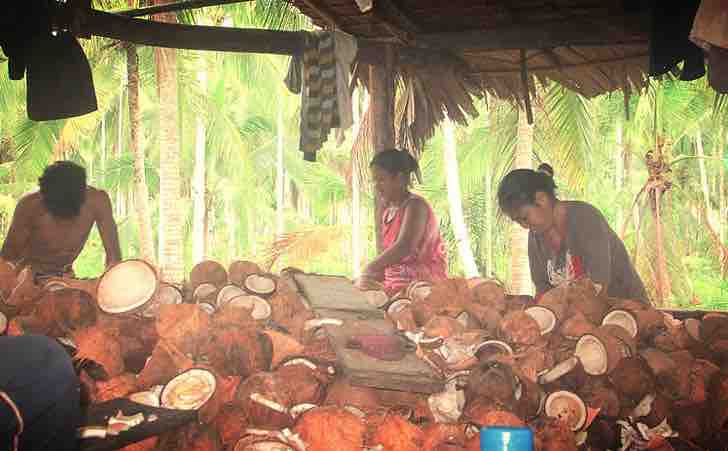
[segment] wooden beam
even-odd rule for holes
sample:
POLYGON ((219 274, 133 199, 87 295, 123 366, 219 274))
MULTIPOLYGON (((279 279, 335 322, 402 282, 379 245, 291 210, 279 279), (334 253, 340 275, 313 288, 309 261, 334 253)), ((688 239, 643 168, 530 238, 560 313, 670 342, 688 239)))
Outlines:
POLYGON ((316 0, 301 0, 306 6, 321 17, 323 20, 329 24, 331 28, 337 28, 345 31, 339 18, 336 17, 326 6, 322 5, 316 0))
POLYGON ((166 23, 137 19, 90 9, 82 19, 82 32, 98 36, 149 46, 197 50, 249 53, 260 53, 290 55, 302 52, 305 32, 297 32, 190 25, 166 23))
MULTIPOLYGON (((555 64, 554 66, 528 67, 528 73, 543 72, 557 72, 566 69, 586 68, 591 67, 609 65, 640 62, 647 62, 649 54, 639 54, 605 59, 601 59, 586 61, 580 63, 564 64, 555 64)), ((486 76, 509 75, 521 74, 521 68, 513 68, 515 69, 497 70, 483 70, 475 72, 478 75, 486 76)))
POLYGON ((174 12, 183 10, 196 9, 212 6, 216 6, 226 4, 238 3, 251 0, 188 0, 190 1, 175 2, 162 5, 150 6, 115 12, 115 14, 123 15, 129 17, 136 17, 169 12, 174 12))
POLYGON ((385 27, 403 44, 414 44, 418 35, 422 32, 421 28, 411 20, 394 0, 377 0, 372 11, 373 16, 384 23, 385 27))
POLYGON ((605 46, 619 44, 642 43, 648 40, 647 31, 635 31, 635 21, 639 21, 643 18, 629 18, 622 16, 618 18, 603 18, 598 21, 605 26, 595 25, 594 20, 588 23, 575 21, 567 24, 560 22, 526 25, 515 27, 505 27, 482 30, 452 33, 438 33, 421 35, 433 47, 460 51, 471 50, 475 51, 513 49, 538 49, 569 46, 605 46))

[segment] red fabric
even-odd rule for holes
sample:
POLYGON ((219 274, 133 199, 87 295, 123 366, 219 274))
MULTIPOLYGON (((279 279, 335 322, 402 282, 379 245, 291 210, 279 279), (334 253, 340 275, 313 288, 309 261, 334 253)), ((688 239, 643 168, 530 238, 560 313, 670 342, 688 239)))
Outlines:
POLYGON ((389 266, 385 270, 384 285, 386 293, 392 296, 415 280, 435 281, 447 278, 447 258, 444 243, 441 237, 437 220, 431 206, 419 196, 413 194, 396 210, 388 209, 384 211, 381 219, 382 241, 384 250, 390 249, 396 241, 399 235, 402 224, 407 203, 414 198, 419 198, 427 205, 428 217, 424 233, 420 243, 413 254, 405 257, 397 264, 389 266))

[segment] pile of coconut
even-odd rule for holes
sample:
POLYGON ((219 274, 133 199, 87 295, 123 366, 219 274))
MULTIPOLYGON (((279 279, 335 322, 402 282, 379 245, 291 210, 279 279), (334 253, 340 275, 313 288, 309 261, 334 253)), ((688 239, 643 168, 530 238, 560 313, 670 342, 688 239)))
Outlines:
POLYGON ((0 329, 10 335, 36 333, 58 338, 71 353, 82 383, 84 399, 91 404, 123 397, 151 406, 198 411, 198 422, 124 448, 129 450, 290 451, 357 450, 438 451, 479 450, 478 429, 483 426, 531 426, 537 451, 644 449, 711 449, 712 443, 720 443, 728 415, 728 378, 719 367, 728 360, 728 316, 711 312, 701 320, 679 321, 640 302, 604 297, 587 278, 549 292, 539 300, 507 294, 497 281, 452 279, 433 284, 417 281, 391 299, 378 290, 364 293, 415 346, 417 354, 445 384, 442 393, 425 394, 352 386, 338 373, 335 354, 321 325, 337 323, 313 316, 298 291, 291 269, 276 275, 265 273, 253 262, 236 261, 227 268, 210 260, 195 265, 184 288, 163 283, 152 266, 140 260, 129 260, 113 267, 97 280, 50 279, 37 284, 28 270, 0 261, 0 329))

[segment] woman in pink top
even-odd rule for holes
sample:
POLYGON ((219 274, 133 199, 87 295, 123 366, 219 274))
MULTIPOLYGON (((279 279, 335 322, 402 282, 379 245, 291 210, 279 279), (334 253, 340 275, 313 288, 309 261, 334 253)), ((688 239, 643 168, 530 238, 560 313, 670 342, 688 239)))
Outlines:
POLYGON ((381 219, 381 227, 383 252, 366 266, 357 284, 361 288, 369 288, 374 280, 383 282, 385 291, 391 296, 407 286, 411 282, 417 280, 435 281, 447 277, 447 260, 445 248, 439 232, 438 223, 431 206, 420 196, 409 192, 412 173, 418 173, 418 164, 409 152, 392 149, 377 154, 370 163, 377 193, 381 197, 384 207, 381 219))

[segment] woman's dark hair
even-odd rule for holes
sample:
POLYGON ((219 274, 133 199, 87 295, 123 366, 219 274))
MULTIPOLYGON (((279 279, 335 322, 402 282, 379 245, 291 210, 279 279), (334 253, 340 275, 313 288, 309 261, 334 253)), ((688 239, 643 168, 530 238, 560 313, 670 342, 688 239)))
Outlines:
POLYGON ((402 173, 409 182, 410 176, 414 172, 419 180, 419 165, 417 161, 407 150, 389 149, 376 154, 370 163, 370 167, 375 166, 394 174, 402 173))
POLYGON ((43 204, 53 216, 61 218, 71 218, 79 215, 81 207, 85 200, 86 192, 86 172, 84 168, 70 161, 58 161, 46 167, 42 175, 39 179, 40 192, 43 204))
POLYGON ((498 188, 498 201, 500 209, 505 212, 512 211, 524 205, 534 204, 535 199, 536 192, 543 192, 550 196, 554 200, 556 197, 555 191, 556 185, 553 179, 554 171, 550 164, 543 163, 539 166, 537 171, 530 169, 515 169, 508 173, 501 181, 498 188))

